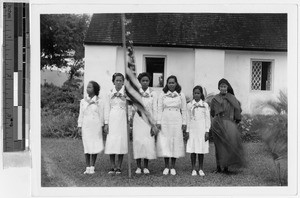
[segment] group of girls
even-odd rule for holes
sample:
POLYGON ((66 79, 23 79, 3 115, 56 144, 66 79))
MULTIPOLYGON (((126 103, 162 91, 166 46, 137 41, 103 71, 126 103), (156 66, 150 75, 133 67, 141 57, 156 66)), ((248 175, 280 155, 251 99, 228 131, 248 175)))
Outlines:
MULTIPOLYGON (((209 153, 209 133, 211 130, 216 149, 216 158, 217 168, 215 172, 228 172, 228 166, 233 165, 243 165, 243 151, 238 130, 237 125, 241 118, 241 109, 240 104, 234 95, 232 87, 227 80, 223 79, 219 80, 218 89, 221 91, 211 100, 211 108, 205 101, 202 86, 195 86, 193 89, 193 99, 187 105, 185 95, 181 91, 181 87, 178 82, 176 76, 172 75, 167 78, 166 86, 162 89, 162 93, 159 95, 149 87, 151 76, 147 73, 142 73, 138 75, 138 79, 141 85, 140 91, 144 107, 151 115, 156 124, 156 128, 159 132, 155 133, 152 127, 146 123, 139 113, 135 113, 132 120, 133 150, 133 156, 137 163, 136 174, 151 174, 148 165, 148 161, 160 157, 164 158, 165 166, 162 172, 164 176, 169 174, 173 175, 177 174, 175 165, 177 158, 184 157, 186 152, 191 154, 192 176, 200 175, 205 176, 203 169, 203 162, 204 154, 209 153), (198 154, 199 166, 200 167, 196 168, 196 158, 198 154), (184 136, 187 140, 186 147, 184 143, 184 136), (144 163, 142 167, 142 159, 144 163)), ((103 100, 99 98, 100 87, 95 81, 90 81, 87 86, 87 96, 81 100, 78 122, 79 131, 82 135, 86 164, 86 169, 84 174, 91 174, 95 173, 95 162, 98 154, 104 150, 104 153, 109 155, 111 167, 107 174, 120 174, 124 154, 128 154, 128 143, 126 107, 126 95, 124 91, 124 76, 120 73, 116 73, 111 77, 114 87, 103 100), (102 128, 106 137, 105 146, 103 141, 102 128)))

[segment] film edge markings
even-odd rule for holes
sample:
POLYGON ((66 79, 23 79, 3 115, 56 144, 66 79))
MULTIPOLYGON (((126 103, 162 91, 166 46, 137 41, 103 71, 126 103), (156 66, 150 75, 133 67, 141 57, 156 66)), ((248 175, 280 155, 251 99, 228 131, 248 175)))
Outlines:
POLYGON ((28 147, 29 119, 29 84, 30 86, 29 77, 30 72, 29 67, 30 59, 29 22, 29 3, 3 3, 3 60, 3 104, 4 108, 3 119, 3 148, 3 152, 23 151, 28 147))

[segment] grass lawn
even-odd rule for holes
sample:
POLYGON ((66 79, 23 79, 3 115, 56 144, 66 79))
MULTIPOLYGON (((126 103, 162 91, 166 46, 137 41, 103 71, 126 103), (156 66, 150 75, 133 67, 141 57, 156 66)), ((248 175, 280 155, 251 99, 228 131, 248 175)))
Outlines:
MULTIPOLYGON (((127 160, 127 155, 124 156, 122 174, 118 175, 108 175, 107 173, 110 168, 109 160, 109 156, 104 154, 98 155, 95 169, 96 173, 92 175, 84 175, 85 165, 85 158, 84 158, 82 141, 77 139, 68 139, 42 138, 42 160, 41 165, 42 169, 41 176, 43 187, 66 187, 70 186, 85 187, 111 187, 115 186, 120 187, 139 187, 137 186, 145 187, 156 186, 154 187, 173 186, 182 186, 186 187, 191 186, 277 186, 279 185, 275 167, 271 155, 262 142, 252 143, 244 143, 246 153, 247 167, 239 170, 229 169, 236 173, 228 175, 211 173, 215 168, 214 144, 210 143, 210 153, 205 155, 204 160, 204 167, 205 177, 196 176, 194 177, 191 176, 191 167, 189 153, 183 158, 177 159, 176 166, 177 176, 163 176, 162 173, 164 166, 164 161, 162 157, 155 160, 149 161, 150 175, 136 175, 134 172, 137 166, 134 159, 131 164, 132 178, 128 179, 127 160)), ((286 164, 284 164, 283 171, 285 176, 284 185, 287 185, 286 173, 287 175, 286 164)))

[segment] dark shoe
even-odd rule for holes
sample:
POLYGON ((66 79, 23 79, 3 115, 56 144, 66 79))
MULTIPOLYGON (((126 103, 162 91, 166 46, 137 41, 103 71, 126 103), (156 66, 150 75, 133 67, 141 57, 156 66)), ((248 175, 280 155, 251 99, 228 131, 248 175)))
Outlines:
POLYGON ((224 167, 223 172, 225 174, 232 174, 234 173, 230 171, 229 172, 228 167, 224 167))
POLYGON ((114 174, 115 173, 115 169, 113 168, 109 170, 108 174, 114 174))
POLYGON ((115 173, 117 174, 121 174, 121 169, 116 169, 115 173))
POLYGON ((217 169, 212 172, 213 173, 221 173, 222 171, 218 169, 217 169))
POLYGON ((223 172, 225 173, 229 173, 228 168, 229 167, 224 167, 223 172))
POLYGON ((222 171, 220 167, 216 167, 218 168, 212 172, 214 173, 221 173, 222 171))

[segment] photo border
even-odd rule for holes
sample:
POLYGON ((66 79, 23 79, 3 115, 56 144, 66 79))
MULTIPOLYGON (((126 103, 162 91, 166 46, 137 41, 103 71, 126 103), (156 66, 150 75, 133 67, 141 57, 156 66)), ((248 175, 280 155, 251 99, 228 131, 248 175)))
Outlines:
POLYGON ((298 7, 296 3, 286 1, 279 3, 269 3, 262 1, 251 3, 243 3, 240 1, 225 1, 221 3, 217 1, 208 1, 205 3, 195 3, 195 1, 172 1, 172 3, 164 3, 156 1, 145 1, 141 2, 133 1, 72 1, 72 2, 64 0, 43 2, 40 0, 34 0, 30 2, 31 22, 30 28, 31 42, 31 60, 30 115, 31 119, 30 123, 31 129, 30 136, 32 156, 32 172, 31 176, 33 196, 121 196, 194 196, 261 196, 296 196, 298 192, 298 182, 297 178, 298 174, 297 166, 299 161, 297 140, 298 140, 297 130, 298 90, 298 82, 297 57, 299 54, 297 46, 298 36, 298 7), (40 66, 40 39, 33 38, 40 38, 40 14, 85 13, 125 13, 167 12, 172 13, 194 12, 219 13, 288 13, 288 48, 287 59, 288 81, 288 151, 288 186, 278 187, 253 187, 252 186, 234 187, 130 187, 41 187, 41 121, 40 94, 40 66))

